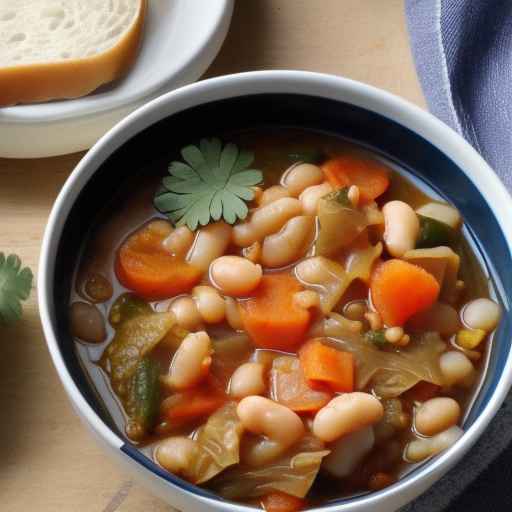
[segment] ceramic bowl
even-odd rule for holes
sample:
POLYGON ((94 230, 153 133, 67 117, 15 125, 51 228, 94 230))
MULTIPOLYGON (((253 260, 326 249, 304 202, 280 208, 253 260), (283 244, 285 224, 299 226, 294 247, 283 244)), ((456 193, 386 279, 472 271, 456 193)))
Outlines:
POLYGON ((472 147, 453 131, 431 115, 393 95, 358 82, 332 76, 296 71, 264 71, 221 77, 189 85, 160 97, 131 114, 110 131, 90 150, 70 176, 54 205, 45 233, 39 270, 39 306, 48 347, 61 380, 78 414, 111 458, 117 460, 138 480, 167 502, 187 512, 208 510, 236 512, 250 509, 223 500, 204 489, 196 487, 164 471, 141 453, 117 430, 99 403, 77 360, 67 323, 67 313, 72 273, 78 258, 83 235, 90 228, 99 206, 106 204, 127 173, 141 172, 168 152, 170 146, 179 148, 185 143, 229 130, 260 126, 294 126, 336 134, 368 147, 400 165, 456 206, 463 215, 467 232, 487 269, 505 313, 491 345, 486 376, 463 426, 465 434, 453 447, 416 468, 399 481, 384 490, 329 503, 317 509, 326 512, 393 511, 421 494, 460 460, 476 441, 496 413, 512 382, 511 324, 509 299, 512 295, 511 267, 512 221, 509 213, 510 197, 494 173, 472 147))
POLYGON ((206 70, 217 54, 227 33, 232 15, 234 0, 209 0, 205 2, 192 2, 188 0, 151 0, 148 4, 143 37, 139 54, 133 66, 124 78, 103 86, 90 94, 80 98, 14 106, 0 109, 0 157, 15 158, 40 158, 81 151, 90 147, 115 124, 138 107, 170 90, 197 80, 206 70))

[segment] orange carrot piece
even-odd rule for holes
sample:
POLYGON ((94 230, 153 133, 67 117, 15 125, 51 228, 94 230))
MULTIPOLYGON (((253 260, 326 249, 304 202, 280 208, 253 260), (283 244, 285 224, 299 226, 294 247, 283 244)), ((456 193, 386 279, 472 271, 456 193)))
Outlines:
POLYGON ((210 414, 221 407, 227 400, 226 396, 218 391, 206 388, 199 388, 174 395, 168 398, 165 415, 166 419, 174 423, 180 424, 190 422, 210 414))
POLYGON ((295 293, 302 290, 300 283, 294 278, 287 274, 270 274, 263 277, 252 298, 240 302, 240 311, 244 327, 256 347, 280 350, 292 350, 303 341, 310 322, 310 315, 309 311, 296 305, 292 298, 295 293))
POLYGON ((373 271, 370 281, 371 298, 374 306, 387 326, 401 326, 414 314, 427 309, 435 303, 439 295, 440 287, 436 279, 421 267, 399 259, 391 259, 377 266, 373 271))
POLYGON ((360 193, 360 200, 363 202, 370 202, 374 200, 385 192, 389 185, 389 172, 387 167, 382 163, 366 155, 350 153, 329 160, 323 164, 322 169, 329 183, 336 188, 342 188, 354 185, 358 186, 360 193))
POLYGON ((285 356, 275 359, 270 373, 271 391, 271 398, 298 413, 316 412, 330 401, 334 394, 328 389, 313 389, 308 383, 304 375, 303 369, 298 358, 291 356, 285 356))
POLYGON ((324 344, 320 340, 315 340, 307 343, 300 349, 299 354, 301 364, 304 370, 305 377, 313 387, 322 384, 329 386, 334 392, 351 392, 354 388, 354 358, 352 353, 341 351, 324 344))
POLYGON ((182 260, 175 257, 163 248, 161 243, 165 237, 162 233, 147 226, 129 237, 123 244, 119 250, 116 263, 116 274, 122 285, 148 300, 156 300, 170 297, 190 291, 199 281, 201 277, 201 271, 182 260))
POLYGON ((275 491, 269 494, 268 494, 262 499, 261 504, 262 508, 267 512, 297 512, 303 510, 306 505, 305 500, 279 491, 275 491))

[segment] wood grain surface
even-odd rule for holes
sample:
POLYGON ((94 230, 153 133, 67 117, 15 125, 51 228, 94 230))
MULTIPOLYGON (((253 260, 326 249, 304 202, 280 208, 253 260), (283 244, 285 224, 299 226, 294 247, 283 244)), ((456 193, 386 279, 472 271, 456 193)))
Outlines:
MULTIPOLYGON (((33 509, 39 512, 71 511, 116 512, 171 512, 172 508, 155 498, 127 477, 103 455, 80 423, 70 406, 51 363, 42 334, 34 289, 26 307, 23 321, 0 332, 0 507, 4 512, 25 512, 33 509)), ((408 43, 402 0, 238 0, 229 34, 221 52, 204 77, 260 69, 301 69, 332 73, 356 79, 388 90, 424 107, 425 103, 418 84, 408 43)), ((39 160, 0 160, 0 250, 16 253, 37 272, 41 239, 51 207, 62 185, 83 154, 76 154, 56 158, 39 160)))

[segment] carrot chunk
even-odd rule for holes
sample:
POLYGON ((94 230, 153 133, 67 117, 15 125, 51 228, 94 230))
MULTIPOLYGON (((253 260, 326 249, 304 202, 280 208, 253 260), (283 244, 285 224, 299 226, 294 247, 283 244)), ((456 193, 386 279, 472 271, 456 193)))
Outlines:
POLYGON ((359 188, 360 194, 360 200, 363 202, 371 202, 385 192, 389 185, 389 172, 387 167, 382 163, 368 156, 352 153, 348 153, 329 160, 323 164, 322 169, 329 183, 336 188, 341 188, 355 185, 359 188))
POLYGON ((373 305, 381 316, 385 324, 389 326, 401 326, 414 314, 427 309, 435 303, 439 295, 440 287, 435 277, 420 267, 402 260, 392 259, 377 266, 373 272, 370 281, 370 288, 373 305))
POLYGON ((293 297, 295 293, 302 290, 300 283, 294 278, 287 274, 270 274, 263 277, 253 296, 249 299, 240 302, 240 311, 244 327, 253 342, 257 347, 281 350, 292 350, 303 341, 310 322, 310 315, 309 311, 295 304, 293 297))
POLYGON ((201 277, 200 270, 167 252, 162 246, 162 242, 165 236, 161 231, 152 228, 150 224, 129 237, 123 244, 119 250, 116 263, 116 274, 122 285, 148 300, 156 300, 170 297, 190 291, 194 285, 198 283, 201 277))
POLYGON ((303 369, 298 358, 293 356, 282 356, 275 359, 270 373, 271 391, 271 398, 298 413, 316 412, 329 402, 333 398, 333 393, 328 389, 313 389, 308 383, 305 377, 303 369))
POLYGON ((275 491, 265 496, 262 500, 261 504, 263 509, 267 512, 297 512, 304 509, 306 504, 305 500, 279 491, 275 491))
POLYGON ((344 352, 324 344, 318 340, 309 342, 300 349, 299 354, 301 364, 304 370, 305 376, 311 386, 326 385, 335 392, 351 392, 354 388, 354 359, 352 353, 344 352))
POLYGON ((227 396, 214 389, 202 388, 198 388, 188 391, 173 395, 165 400, 163 404, 166 419, 173 423, 180 424, 187 423, 208 415, 219 409, 227 400, 227 396))

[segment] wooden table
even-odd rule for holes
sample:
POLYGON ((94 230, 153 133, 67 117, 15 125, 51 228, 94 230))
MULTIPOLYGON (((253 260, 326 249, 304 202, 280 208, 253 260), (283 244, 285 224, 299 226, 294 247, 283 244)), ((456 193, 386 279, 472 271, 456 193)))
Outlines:
MULTIPOLYGON (((24 512, 35 509, 39 512, 71 511, 126 512, 170 512, 172 508, 155 498, 128 478, 103 455, 78 421, 67 400, 48 355, 39 320, 35 289, 33 290, 23 321, 10 328, 0 330, 0 464, 0 509, 6 512, 24 512)), ((206 74, 209 78, 222 74, 261 69, 301 69, 344 75, 388 90, 422 106, 426 106, 418 84, 409 47, 402 0, 238 0, 231 29, 221 52, 206 74)), ((0 250, 17 253, 32 269, 37 270, 41 239, 50 209, 66 178, 83 155, 75 154, 56 158, 36 160, 0 160, 0 250)))

